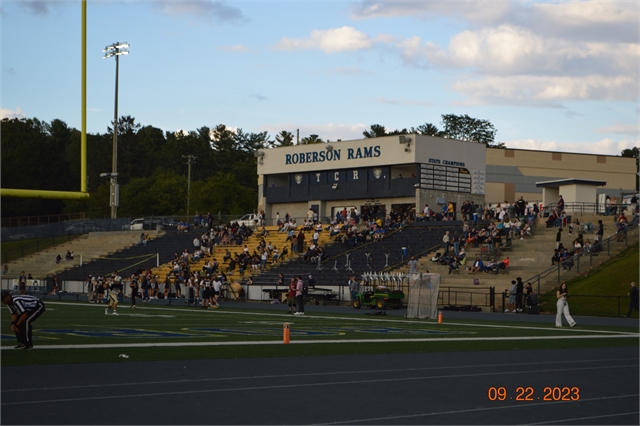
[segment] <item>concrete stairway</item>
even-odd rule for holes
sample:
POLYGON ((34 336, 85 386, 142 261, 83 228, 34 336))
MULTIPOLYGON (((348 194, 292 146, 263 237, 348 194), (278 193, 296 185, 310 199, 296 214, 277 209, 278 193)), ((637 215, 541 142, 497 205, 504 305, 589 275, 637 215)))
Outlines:
MULTIPOLYGON (((451 292, 457 292, 455 303, 451 295, 451 304, 461 305, 470 303, 471 293, 488 293, 488 288, 494 286, 497 294, 509 289, 512 280, 518 277, 531 282, 535 292, 539 289, 540 293, 544 293, 558 286, 558 276, 557 267, 538 280, 537 276, 551 267, 551 258, 554 251, 557 228, 547 228, 543 219, 538 219, 532 236, 523 240, 513 239, 511 250, 502 252, 501 260, 508 256, 510 263, 507 274, 481 273, 471 274, 465 269, 471 266, 480 249, 471 247, 467 248, 467 261, 458 273, 449 274, 448 266, 436 264, 430 260, 436 252, 420 258, 418 270, 441 274, 440 292, 447 287, 451 288, 451 292), (480 279, 480 285, 473 285, 474 278, 480 279)), ((584 256, 580 258, 579 273, 577 260, 574 265, 571 271, 560 270, 560 280, 567 280, 594 269, 626 248, 626 244, 612 241, 608 248, 605 243, 603 251, 594 257, 584 256)), ((593 224, 594 233, 584 233, 583 238, 592 242, 597 231, 597 220, 602 219, 605 226, 604 240, 616 233, 616 227, 611 217, 585 215, 578 218, 583 226, 587 221, 593 224)), ((572 243, 579 233, 574 231, 573 235, 568 236, 568 229, 563 229, 562 243, 568 248, 572 247, 572 243)), ((628 232, 629 244, 638 243, 638 228, 628 232)), ((479 294, 474 294, 474 304, 482 304, 486 299, 479 294)), ((446 295, 444 301, 445 306, 449 300, 446 295)), ((500 303, 496 298, 496 304, 500 303)))
MULTIPOLYGON (((117 251, 137 244, 140 237, 140 231, 118 231, 116 232, 93 232, 73 240, 41 251, 9 263, 9 273, 3 277, 13 279, 18 278, 22 270, 31 275, 36 279, 43 280, 45 277, 60 273, 65 270, 79 266, 81 255, 83 263, 111 254, 117 251), (64 259, 67 250, 74 251, 74 260, 69 262, 64 259), (59 253, 63 259, 58 265, 55 260, 59 253)), ((152 239, 158 236, 157 231, 148 232, 152 239)))

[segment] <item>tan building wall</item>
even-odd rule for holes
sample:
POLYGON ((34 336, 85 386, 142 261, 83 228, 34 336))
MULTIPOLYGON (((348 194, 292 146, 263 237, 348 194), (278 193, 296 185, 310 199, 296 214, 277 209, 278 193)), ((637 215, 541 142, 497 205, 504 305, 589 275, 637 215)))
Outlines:
POLYGON ((636 169, 636 160, 632 158, 599 155, 566 153, 515 149, 509 149, 487 148, 486 153, 487 181, 486 186, 486 202, 494 203, 507 201, 511 203, 521 195, 528 201, 542 201, 542 188, 535 188, 535 182, 572 178, 596 180, 601 180, 608 183, 603 187, 598 187, 598 192, 614 193, 634 191, 635 187, 636 169))

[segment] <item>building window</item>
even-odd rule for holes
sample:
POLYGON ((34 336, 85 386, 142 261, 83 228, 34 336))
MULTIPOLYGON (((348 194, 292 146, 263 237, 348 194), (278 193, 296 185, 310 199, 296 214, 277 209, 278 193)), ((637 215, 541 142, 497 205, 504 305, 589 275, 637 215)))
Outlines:
POLYGON ((552 160, 555 161, 561 161, 562 159, 562 153, 552 153, 552 160))
POLYGON ((505 157, 509 157, 514 158, 515 156, 515 151, 512 149, 505 149, 504 151, 504 155, 505 157))
POLYGON ((597 156, 597 163, 606 163, 606 156, 599 156, 601 155, 597 156))

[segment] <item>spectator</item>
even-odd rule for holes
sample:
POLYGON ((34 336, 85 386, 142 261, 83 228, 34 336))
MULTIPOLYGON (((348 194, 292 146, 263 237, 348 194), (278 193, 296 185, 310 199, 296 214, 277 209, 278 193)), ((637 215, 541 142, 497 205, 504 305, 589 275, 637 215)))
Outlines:
POLYGON ((449 251, 450 241, 450 231, 446 231, 446 232, 442 239, 443 245, 444 245, 445 253, 446 255, 449 251))
MULTIPOLYGON (((27 278, 24 271, 22 271, 18 279, 18 294, 22 295, 26 294, 26 290, 27 278)), ((60 257, 60 255, 57 256, 60 257)))
POLYGON ((305 236, 302 229, 301 229, 298 234, 297 237, 297 251, 298 253, 302 253, 304 249, 304 244, 305 236))
POLYGON ((360 285, 358 281, 357 282, 356 277, 355 275, 351 275, 349 280, 348 283, 349 289, 351 296, 351 300, 352 302, 357 299, 357 295, 360 291, 360 285))
POLYGON ((505 270, 508 268, 509 264, 509 257, 507 257, 502 261, 497 263, 496 272, 496 276, 500 271, 501 269, 505 270))
POLYGON ((579 218, 574 218, 572 222, 572 223, 569 224, 569 234, 567 235, 572 235, 574 229, 580 230, 580 223, 578 219, 579 218))
POLYGON ((7 274, 9 270, 8 266, 9 265, 5 264, 2 270, 2 274, 3 276, 7 274))
POLYGON ((517 282, 514 280, 511 281, 511 286, 509 290, 509 300, 507 304, 507 309, 504 311, 507 313, 512 312, 516 313, 516 307, 515 309, 516 304, 517 282))
POLYGON ((522 312, 522 300, 524 288, 524 284, 521 277, 517 277, 516 282, 516 312, 522 312))
POLYGON ((617 200, 615 196, 613 196, 612 198, 611 196, 610 202, 611 208, 610 213, 615 216, 616 214, 617 216, 617 208, 618 210, 617 200))
POLYGON ((481 256, 476 256, 476 259, 473 264, 470 270, 469 274, 474 274, 478 272, 482 272, 484 269, 484 264, 480 257, 481 256))
POLYGON ((558 231, 556 235, 556 249, 559 249, 561 244, 562 244, 562 234, 563 228, 559 227, 561 228, 558 228, 558 231))
POLYGON ((595 242, 594 240, 595 244, 596 244, 600 243, 603 237, 604 233, 604 226, 602 220, 598 220, 598 229, 596 233, 595 242))
POLYGON ((565 206, 564 200, 562 196, 563 195, 559 195, 558 201, 556 207, 555 206, 556 216, 558 216, 559 217, 564 210, 565 206))
POLYGON ((297 282, 295 278, 291 278, 288 289, 287 294, 288 314, 294 314, 296 311, 295 305, 296 297, 296 290, 297 282))
POLYGON ((410 274, 414 274, 418 272, 417 271, 418 262, 413 255, 407 263, 409 267, 409 272, 410 274))
POLYGON ((636 286, 635 282, 630 282, 631 290, 628 294, 630 298, 630 303, 628 312, 626 316, 626 318, 630 318, 634 310, 639 311, 639 291, 637 287, 636 286))

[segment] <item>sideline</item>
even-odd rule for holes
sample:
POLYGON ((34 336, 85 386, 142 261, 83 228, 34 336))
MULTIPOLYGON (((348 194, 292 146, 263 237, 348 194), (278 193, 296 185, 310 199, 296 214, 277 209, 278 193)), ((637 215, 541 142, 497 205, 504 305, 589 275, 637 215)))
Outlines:
MULTIPOLYGON (((182 313, 210 315, 236 315, 253 316, 257 315, 269 317, 302 320, 315 319, 370 322, 418 324, 436 327, 441 326, 434 320, 427 319, 419 320, 393 316, 385 318, 374 317, 364 318, 359 317, 327 316, 329 314, 314 315, 314 312, 306 312, 304 317, 299 316, 293 317, 284 313, 254 312, 245 312, 237 310, 218 310, 214 311, 193 309, 193 310, 182 309, 177 309, 166 306, 160 307, 155 307, 147 305, 142 307, 137 313, 144 310, 159 310, 165 312, 174 312, 178 310, 182 313)), ((636 332, 614 331, 564 327, 560 328, 553 326, 541 326, 541 327, 518 325, 482 324, 463 322, 452 322, 444 321, 443 324, 450 326, 483 327, 486 328, 503 328, 523 330, 537 330, 563 332, 583 332, 609 334, 615 335, 626 334, 630 337, 638 337, 640 334, 636 332)), ((84 304, 65 302, 53 302, 52 304, 75 306, 95 307, 95 304, 84 304)), ((99 303, 98 306, 103 307, 99 303)))
MULTIPOLYGON (((348 343, 352 344, 359 343, 396 343, 401 342, 405 343, 436 342, 468 342, 491 341, 520 341, 543 340, 589 339, 640 338, 640 333, 635 334, 595 335, 549 336, 478 337, 427 338, 372 339, 331 340, 291 340, 289 344, 341 344, 348 343)), ((119 348, 177 347, 235 346, 270 345, 283 345, 283 341, 277 340, 268 341, 243 341, 221 342, 185 342, 110 344, 89 344, 67 345, 37 345, 31 350, 60 349, 96 349, 119 348)), ((7 345, 0 348, 4 350, 16 350, 11 346, 7 345)))

